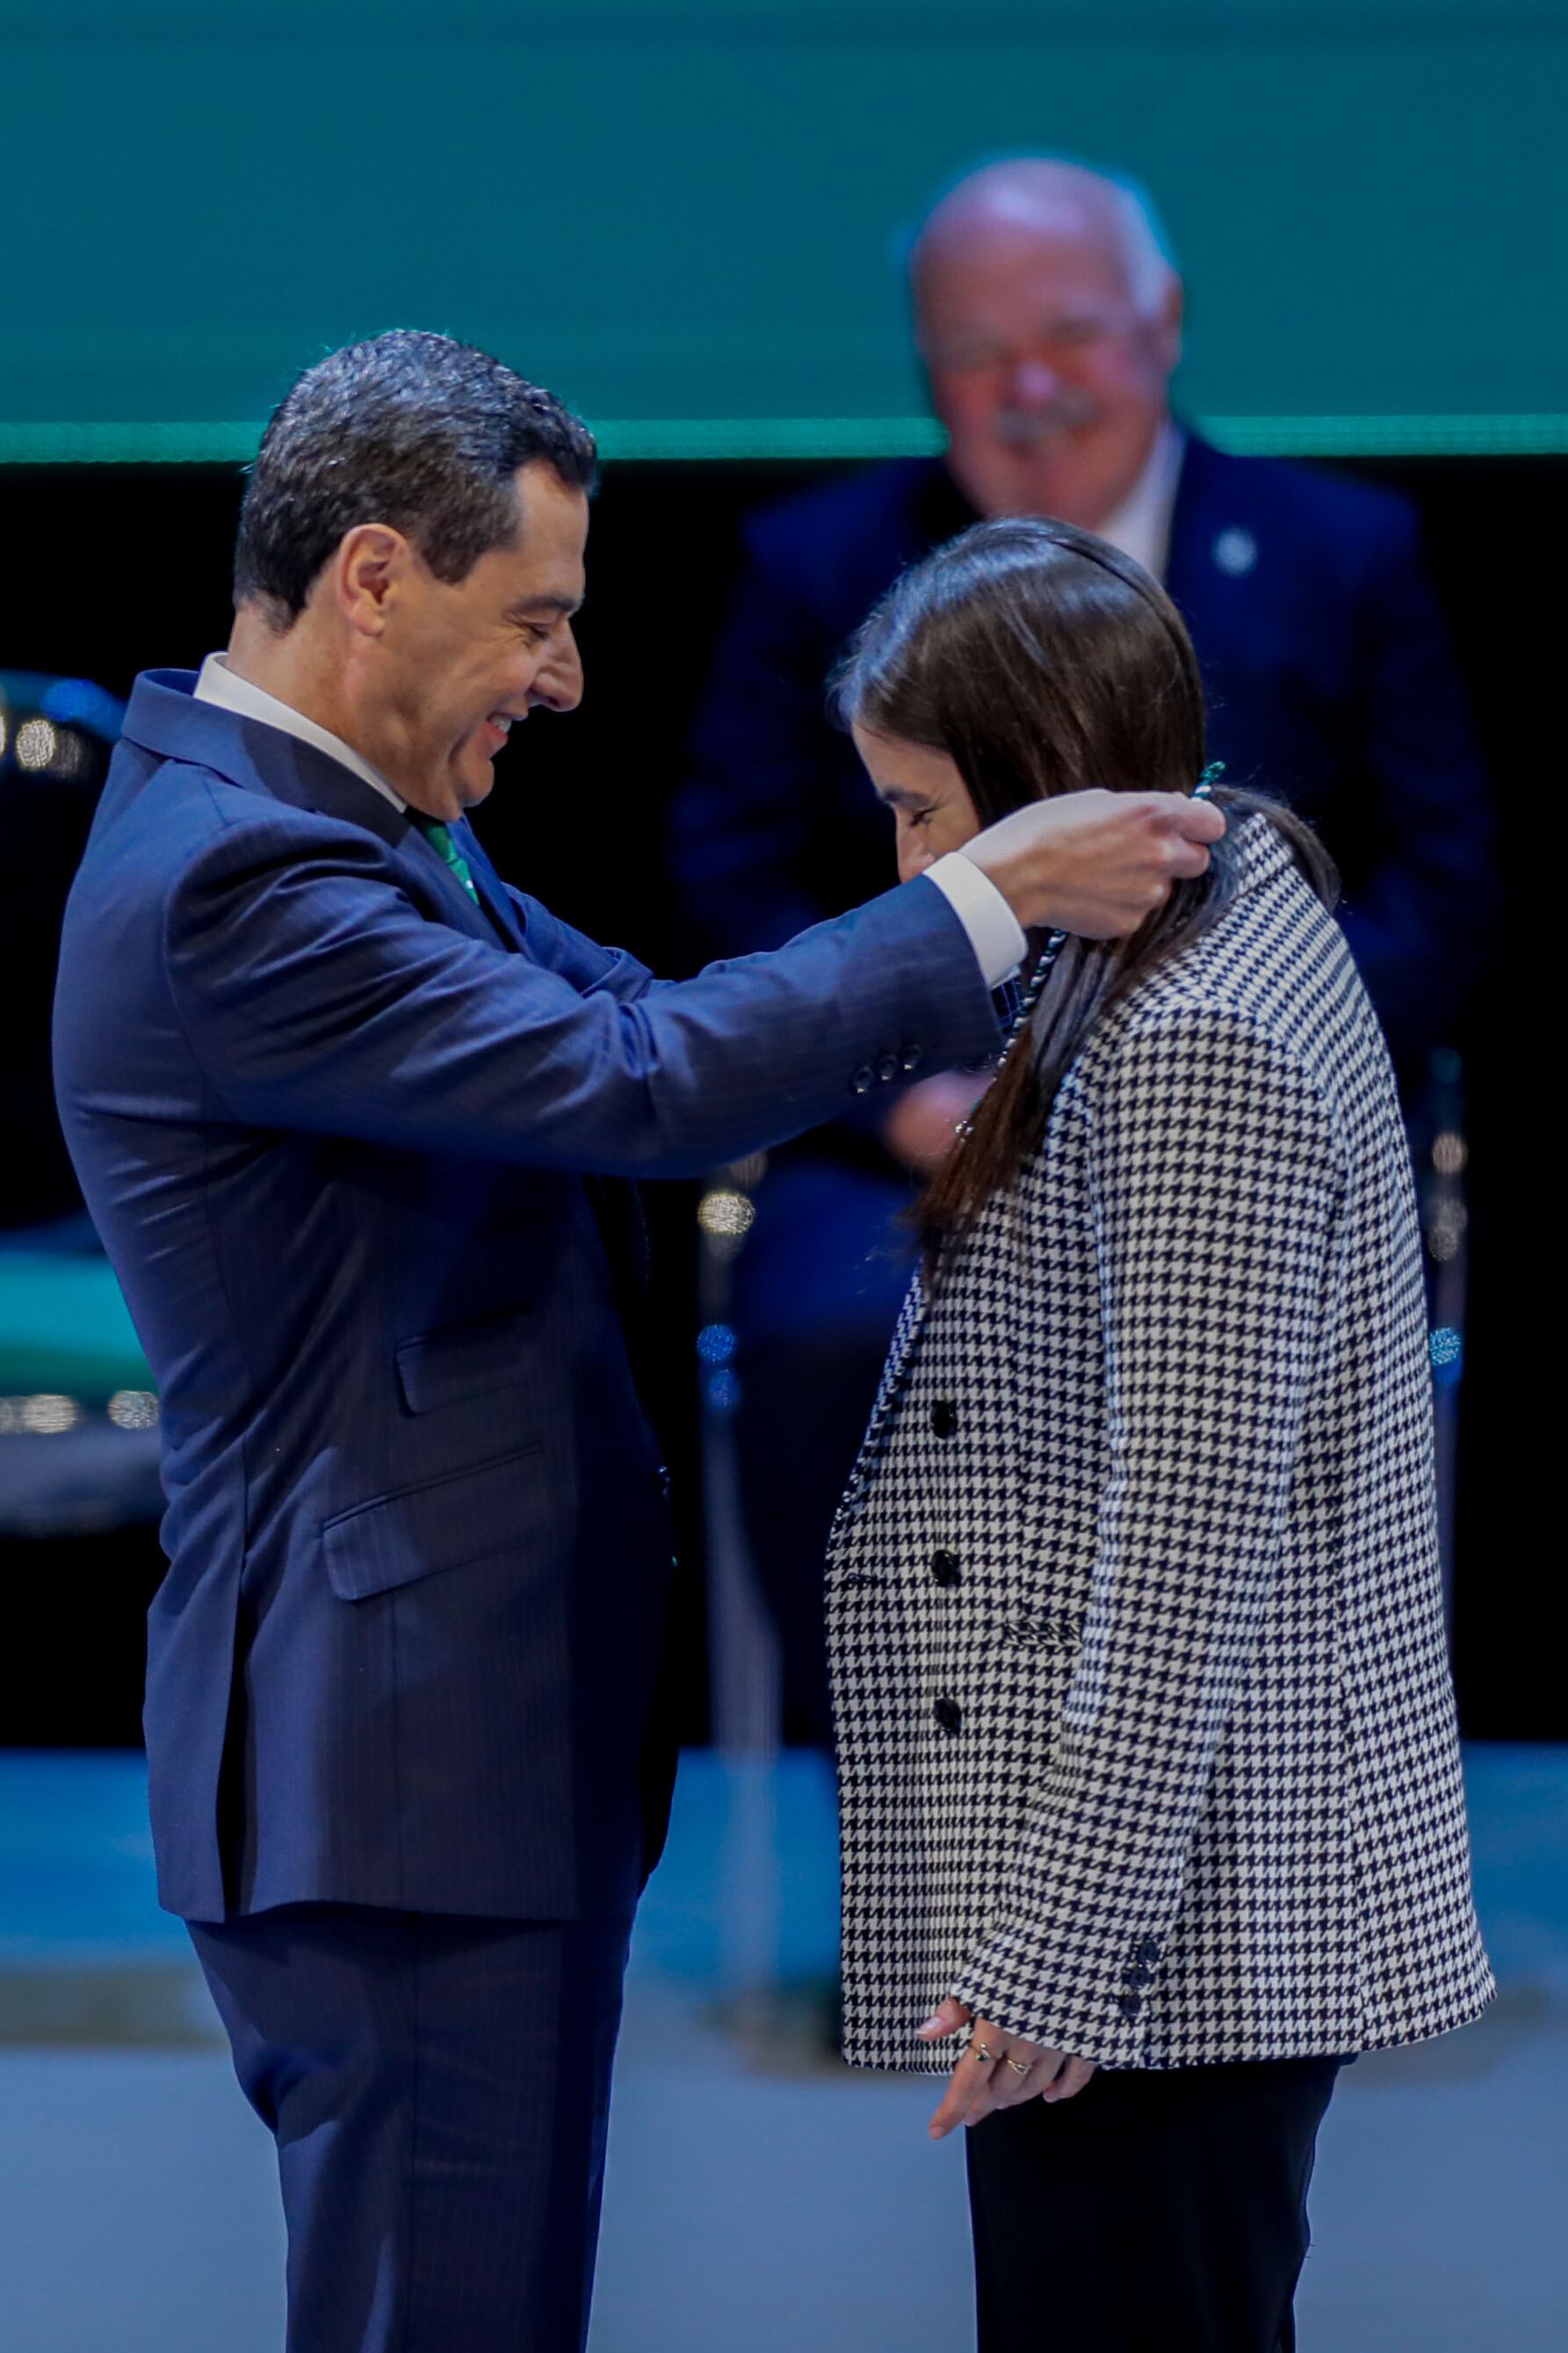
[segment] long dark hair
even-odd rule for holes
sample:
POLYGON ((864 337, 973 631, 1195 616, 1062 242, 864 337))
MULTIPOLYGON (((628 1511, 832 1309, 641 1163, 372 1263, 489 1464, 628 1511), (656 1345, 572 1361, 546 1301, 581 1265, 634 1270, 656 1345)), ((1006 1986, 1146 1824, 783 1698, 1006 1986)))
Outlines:
MULTIPOLYGON (((1032 801, 1098 785, 1113 790, 1192 792, 1207 760, 1204 695, 1196 658, 1180 615, 1163 589, 1128 556, 1089 533, 1054 520, 1006 519, 978 523, 905 572, 860 629, 835 681, 835 705, 844 723, 946 754, 955 764, 984 826, 1032 801)), ((1238 818, 1263 814, 1287 839, 1301 870, 1327 906, 1338 898, 1337 874, 1314 832, 1289 809, 1256 792, 1216 785, 1211 796, 1232 822, 1204 876, 1177 883, 1166 903, 1127 939, 1105 943, 1072 938, 1061 951, 1027 1029, 974 1113, 966 1134, 932 1178, 914 1212, 934 1276, 944 1244, 966 1229, 991 1197, 1010 1187, 1043 1134, 1057 1092, 1099 1018, 1159 964, 1194 942, 1221 917, 1237 893, 1238 818)))

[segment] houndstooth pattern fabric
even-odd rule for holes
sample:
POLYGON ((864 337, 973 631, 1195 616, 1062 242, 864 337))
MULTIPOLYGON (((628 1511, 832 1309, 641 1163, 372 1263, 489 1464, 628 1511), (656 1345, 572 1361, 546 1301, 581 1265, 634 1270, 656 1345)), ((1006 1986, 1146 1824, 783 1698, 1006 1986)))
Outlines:
POLYGON ((1241 892, 1215 929, 1142 985, 1100 1023, 1058 1094, 1046 1139, 1014 1193, 988 1204, 930 1305, 916 1281, 829 1550, 829 1624, 842 1801, 846 2055, 856 2064, 940 2072, 953 2055, 917 2041, 916 2025, 950 1991, 1005 2031, 1116 2067, 1148 2067, 1352 2052, 1431 2036, 1476 2018, 1494 1991, 1472 1906, 1467 1825, 1441 1605, 1421 1247, 1405 1144, 1384 1044, 1341 935, 1267 821, 1249 820, 1239 844, 1241 892))

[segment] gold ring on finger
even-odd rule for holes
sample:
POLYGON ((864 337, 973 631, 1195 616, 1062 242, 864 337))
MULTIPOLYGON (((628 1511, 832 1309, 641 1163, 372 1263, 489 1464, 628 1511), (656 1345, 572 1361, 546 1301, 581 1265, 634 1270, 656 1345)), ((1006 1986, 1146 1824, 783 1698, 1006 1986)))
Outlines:
POLYGON ((983 2063, 994 2063, 995 2056, 983 2042, 970 2046, 970 2055, 983 2063))
POLYGON ((1010 2057, 1005 2057, 1005 2065, 1020 2076, 1026 2075, 1030 2071, 1029 2065, 1025 2063, 1021 2063, 1010 2057))

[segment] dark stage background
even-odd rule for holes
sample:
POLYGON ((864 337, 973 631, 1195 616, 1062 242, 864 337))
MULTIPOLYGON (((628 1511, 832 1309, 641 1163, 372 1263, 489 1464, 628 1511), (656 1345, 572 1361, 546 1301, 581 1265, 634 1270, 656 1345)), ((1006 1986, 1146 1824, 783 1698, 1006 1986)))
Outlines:
MULTIPOLYGON (((1499 804, 1508 914, 1496 963, 1465 1041, 1469 1094, 1470 1280, 1457 1527, 1456 1643, 1461 1708, 1470 1737, 1568 1738, 1568 1698, 1543 1622, 1555 1585, 1561 1148, 1551 1145, 1562 1082, 1552 947, 1562 924, 1563 608, 1559 551, 1568 539, 1568 459, 1448 459, 1351 466, 1414 496, 1478 710, 1499 804)), ((677 975, 692 966, 663 887, 665 814, 733 562, 735 522, 749 507, 810 479, 804 466, 619 464, 608 468, 594 526, 582 638, 588 681, 584 706, 568 723, 539 713, 502 758, 480 828, 502 871, 574 922, 677 975)), ((85 675, 123 694, 139 668, 192 665, 227 637, 226 575, 240 481, 233 468, 142 465, 0 469, 0 522, 6 580, 0 668, 85 675)), ((0 1539, 0 1745, 119 1745, 137 1737, 142 1611, 162 1567, 151 1530, 67 1537, 0 1539)), ((0 891, 0 1229, 51 1219, 78 1206, 47 1096, 47 1031, 55 926, 89 811, 89 795, 62 785, 35 797, 25 836, 5 830, 0 891)), ((692 1188, 652 1187, 666 1392, 689 1562, 698 1564, 692 1188)), ((688 1601, 689 1735, 707 1728, 699 1577, 688 1601)))

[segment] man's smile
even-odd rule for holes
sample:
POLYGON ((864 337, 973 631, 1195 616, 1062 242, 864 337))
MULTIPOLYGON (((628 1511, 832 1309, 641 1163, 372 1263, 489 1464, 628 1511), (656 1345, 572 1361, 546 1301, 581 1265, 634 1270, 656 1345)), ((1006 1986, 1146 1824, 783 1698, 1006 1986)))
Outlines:
POLYGON ((528 715, 526 712, 515 712, 499 710, 490 712, 479 724, 477 733, 480 748, 486 756, 493 758, 507 743, 513 725, 528 715))

